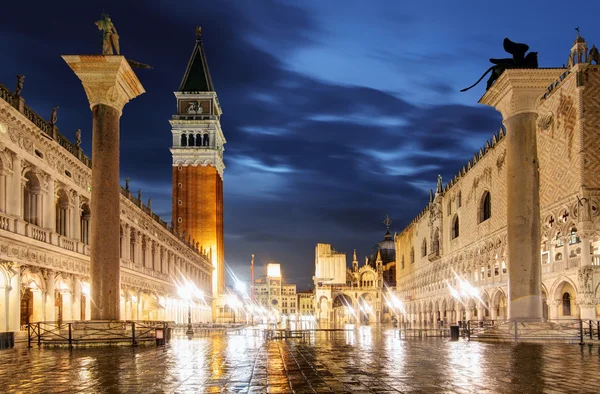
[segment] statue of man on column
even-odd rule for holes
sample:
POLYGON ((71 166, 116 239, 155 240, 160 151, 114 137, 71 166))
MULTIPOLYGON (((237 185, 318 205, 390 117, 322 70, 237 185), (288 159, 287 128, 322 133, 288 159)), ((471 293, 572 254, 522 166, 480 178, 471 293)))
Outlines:
POLYGON ((116 55, 120 55, 119 41, 119 37, 117 31, 108 14, 104 13, 103 12, 101 20, 95 22, 95 23, 99 30, 103 31, 103 46, 102 55, 113 55, 113 45, 114 47, 114 52, 116 52, 116 55))

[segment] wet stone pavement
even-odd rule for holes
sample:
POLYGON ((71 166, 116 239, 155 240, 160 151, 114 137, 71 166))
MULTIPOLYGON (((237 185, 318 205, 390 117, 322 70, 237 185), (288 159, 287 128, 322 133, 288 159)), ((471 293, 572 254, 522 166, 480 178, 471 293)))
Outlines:
POLYGON ((122 347, 79 349, 28 349, 22 345, 14 349, 0 351, 0 393, 304 393, 600 393, 600 355, 598 346, 581 348, 577 345, 488 344, 475 342, 452 342, 447 339, 397 339, 390 330, 366 326, 351 332, 319 335, 309 340, 265 341, 258 337, 237 335, 216 335, 189 340, 185 338, 174 339, 167 347, 122 347))

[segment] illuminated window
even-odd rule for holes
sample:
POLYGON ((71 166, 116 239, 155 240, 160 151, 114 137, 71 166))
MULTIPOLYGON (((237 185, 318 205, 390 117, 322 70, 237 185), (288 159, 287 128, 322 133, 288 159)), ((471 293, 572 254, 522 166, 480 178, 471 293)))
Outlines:
POLYGON ((482 222, 488 220, 491 216, 491 198, 490 194, 487 190, 482 197, 480 208, 480 222, 482 222))
POLYGON ((452 227, 452 239, 454 239, 458 237, 459 235, 459 220, 458 215, 455 215, 453 220, 452 227))

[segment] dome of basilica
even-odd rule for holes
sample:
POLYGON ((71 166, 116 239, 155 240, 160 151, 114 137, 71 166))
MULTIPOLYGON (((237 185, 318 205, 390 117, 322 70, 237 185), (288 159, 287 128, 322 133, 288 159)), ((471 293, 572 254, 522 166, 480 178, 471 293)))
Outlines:
POLYGON ((380 252, 381 258, 384 264, 396 261, 396 254, 394 242, 392 236, 388 230, 385 235, 383 240, 381 241, 372 248, 368 258, 369 264, 375 265, 376 260, 378 251, 380 252))

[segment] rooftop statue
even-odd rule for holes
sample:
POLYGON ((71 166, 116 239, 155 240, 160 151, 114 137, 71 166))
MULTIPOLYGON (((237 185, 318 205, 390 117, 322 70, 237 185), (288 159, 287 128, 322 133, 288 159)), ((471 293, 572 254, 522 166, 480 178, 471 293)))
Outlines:
POLYGON ((113 55, 113 45, 114 47, 114 51, 118 55, 120 54, 119 41, 119 37, 117 31, 108 14, 104 13, 103 12, 101 20, 95 22, 95 23, 99 30, 103 31, 103 46, 102 55, 113 55))
MULTIPOLYGON (((111 19, 108 14, 104 13, 103 12, 101 20, 95 22, 95 24, 99 30, 103 31, 103 36, 102 41, 103 45, 102 54, 105 55, 113 55, 113 46, 115 54, 120 56, 119 36, 115 27, 111 19)), ((146 64, 142 63, 129 59, 127 61, 131 67, 137 68, 141 68, 152 69, 152 67, 146 64)))
POLYGON ((529 46, 525 44, 513 42, 507 38, 505 38, 503 44, 505 51, 514 56, 511 58, 504 58, 500 59, 490 58, 490 62, 494 64, 480 78, 476 83, 467 88, 461 90, 461 92, 467 91, 475 86, 491 71, 492 73, 487 82, 487 91, 506 69, 525 68, 535 69, 538 68, 538 52, 530 52, 525 57, 525 53, 529 50, 529 46))

